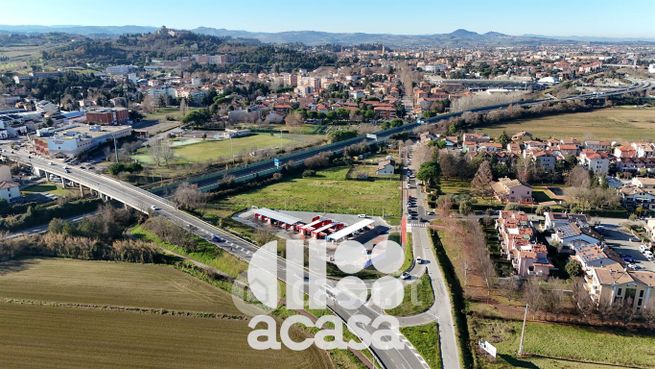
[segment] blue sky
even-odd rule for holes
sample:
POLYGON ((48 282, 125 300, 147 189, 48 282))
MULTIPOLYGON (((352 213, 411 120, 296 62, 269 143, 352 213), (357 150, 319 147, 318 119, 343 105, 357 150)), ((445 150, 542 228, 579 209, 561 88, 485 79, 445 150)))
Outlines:
POLYGON ((67 0, 0 0, 0 24, 22 25, 131 25, 166 26, 176 28, 193 28, 198 26, 268 32, 299 30, 314 30, 321 31, 414 34, 447 33, 459 28, 480 32, 493 31, 514 34, 572 35, 589 36, 655 38, 655 0, 446 0, 321 0, 174 0, 121 0, 101 1, 67 0))

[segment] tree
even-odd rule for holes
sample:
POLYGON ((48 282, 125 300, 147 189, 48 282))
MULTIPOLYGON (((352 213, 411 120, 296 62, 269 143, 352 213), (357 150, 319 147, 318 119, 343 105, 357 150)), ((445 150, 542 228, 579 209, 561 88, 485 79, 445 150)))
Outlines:
POLYGON ((584 271, 583 272, 582 265, 575 260, 571 258, 570 258, 565 267, 566 271, 571 278, 578 277, 582 276, 584 271))
POLYGON ((511 142, 511 139, 509 135, 504 131, 499 136, 497 141, 505 148, 507 145, 507 144, 511 142))
POLYGON ((151 142, 150 147, 150 153, 156 165, 160 166, 163 162, 167 167, 169 163, 174 157, 174 151, 168 143, 162 139, 158 139, 151 142))
POLYGON ((484 160, 480 165, 471 183, 471 189, 474 194, 480 196, 489 196, 493 194, 493 191, 491 187, 491 183, 493 182, 493 176, 490 164, 488 160, 484 160))
POLYGON ((178 206, 185 209, 191 210, 203 207, 206 205, 207 195, 199 190, 198 186, 194 184, 192 185, 185 182, 178 186, 173 196, 173 200, 176 204, 178 206))
POLYGON ((444 218, 448 217, 451 213, 453 204, 453 200, 452 195, 445 195, 439 197, 436 203, 437 211, 438 214, 440 218, 444 218))
POLYGON ((292 127, 302 126, 304 122, 302 115, 299 111, 295 110, 289 113, 284 119, 287 126, 292 127))
POLYGON ((573 168, 568 174, 567 185, 574 187, 582 188, 586 188, 590 187, 591 183, 591 176, 589 171, 583 167, 578 165, 573 168))
POLYGON ((211 113, 206 109, 196 110, 192 111, 184 116, 182 122, 186 124, 191 123, 198 126, 202 125, 210 121, 211 117, 211 113))
POLYGON ((536 172, 536 168, 534 162, 529 158, 521 158, 517 161, 516 168, 516 175, 519 180, 524 183, 528 183, 532 181, 536 172))
POLYGON ((416 175, 417 179, 431 186, 431 185, 436 184, 437 180, 440 175, 441 171, 438 163, 434 162, 429 162, 421 164, 419 170, 416 175))
POLYGON ((459 209, 458 209, 460 214, 465 216, 470 214, 472 210, 471 203, 472 202, 468 199, 467 199, 460 201, 459 205, 459 209))
POLYGON ((186 116, 187 114, 188 106, 186 98, 182 98, 181 100, 180 98, 179 109, 180 111, 183 116, 186 116))
POLYGON ((448 153, 442 153, 439 157, 439 163, 443 176, 447 178, 453 178, 457 176, 459 171, 458 168, 458 163, 456 158, 452 154, 448 153))

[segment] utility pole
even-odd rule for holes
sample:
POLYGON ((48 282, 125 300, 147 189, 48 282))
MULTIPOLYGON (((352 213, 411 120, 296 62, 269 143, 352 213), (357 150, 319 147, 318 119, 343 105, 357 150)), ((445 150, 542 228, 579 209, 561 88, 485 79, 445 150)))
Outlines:
POLYGON ((113 138, 115 154, 116 163, 120 162, 119 161, 118 157, 117 144, 115 134, 112 135, 113 138))
POLYGON ((520 339, 520 343, 518 351, 518 356, 521 357, 525 354, 523 353, 524 349, 524 336, 526 325, 528 310, 529 305, 527 303, 525 307, 524 317, 522 325, 522 329, 520 339))

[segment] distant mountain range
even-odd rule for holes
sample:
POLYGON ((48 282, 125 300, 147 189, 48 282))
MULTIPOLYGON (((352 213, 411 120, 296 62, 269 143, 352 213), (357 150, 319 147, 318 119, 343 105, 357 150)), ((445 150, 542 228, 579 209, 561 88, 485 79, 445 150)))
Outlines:
MULTIPOLYGON (((575 36, 565 37, 556 37, 536 35, 524 35, 516 36, 493 32, 481 34, 462 29, 444 34, 418 35, 377 34, 363 33, 336 33, 313 31, 292 31, 271 33, 221 29, 205 27, 199 27, 189 31, 201 34, 240 39, 253 39, 265 43, 300 43, 311 46, 329 44, 348 45, 380 43, 390 47, 416 47, 420 46, 441 47, 500 46, 554 44, 588 42, 610 42, 614 43, 633 42, 640 42, 653 43, 653 39, 646 40, 575 36)), ((156 31, 157 27, 127 25, 123 26, 78 26, 74 25, 52 26, 44 26, 22 25, 18 26, 0 25, 0 32, 27 33, 39 33, 58 32, 88 36, 114 36, 127 33, 144 33, 156 31)))

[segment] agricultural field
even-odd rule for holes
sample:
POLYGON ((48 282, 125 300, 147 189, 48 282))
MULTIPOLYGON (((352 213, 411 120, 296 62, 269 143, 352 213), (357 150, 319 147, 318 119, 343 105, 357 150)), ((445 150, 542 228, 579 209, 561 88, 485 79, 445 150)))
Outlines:
POLYGON ((298 177, 270 185, 253 191, 231 196, 211 205, 207 212, 223 216, 227 216, 236 211, 254 206, 288 210, 326 212, 352 214, 363 214, 388 217, 393 222, 398 222, 400 217, 400 197, 399 182, 387 180, 356 181, 347 179, 349 167, 338 167, 317 171, 315 177, 302 178, 298 177))
MULTIPOLYGON (((200 140, 202 141, 184 139, 178 140, 172 142, 175 157, 174 164, 207 163, 230 159, 232 155, 237 156, 260 150, 273 149, 285 149, 296 146, 303 146, 310 143, 317 138, 305 135, 257 134, 230 140, 200 140)), ((153 164, 153 160, 149 153, 147 147, 139 150, 133 158, 144 164, 153 164)))
POLYGON ((497 137, 504 131, 511 135, 521 131, 528 131, 536 137, 544 139, 551 137, 562 138, 574 137, 582 140, 589 139, 598 139, 623 142, 638 141, 655 141, 655 109, 651 108, 623 107, 616 107, 588 112, 565 114, 526 120, 522 120, 485 127, 479 130, 493 137, 497 137))
POLYGON ((228 294, 168 266, 54 259, 35 259, 0 264, 0 335, 2 368, 34 368, 55 367, 78 368, 110 368, 121 367, 144 368, 244 368, 332 368, 327 357, 317 350, 298 352, 287 351, 254 351, 248 347, 246 337, 249 331, 247 322, 235 308, 228 294), (135 307, 141 308, 139 312, 127 310, 135 307))
POLYGON ((499 355, 498 361, 489 367, 497 368, 522 367, 557 368, 612 367, 652 368, 655 355, 655 335, 642 335, 625 331, 611 330, 594 327, 583 327, 551 323, 528 322, 525 335, 525 352, 531 354, 524 358, 517 358, 521 326, 521 321, 475 319, 473 325, 473 330, 477 338, 485 339, 497 347, 499 355))

